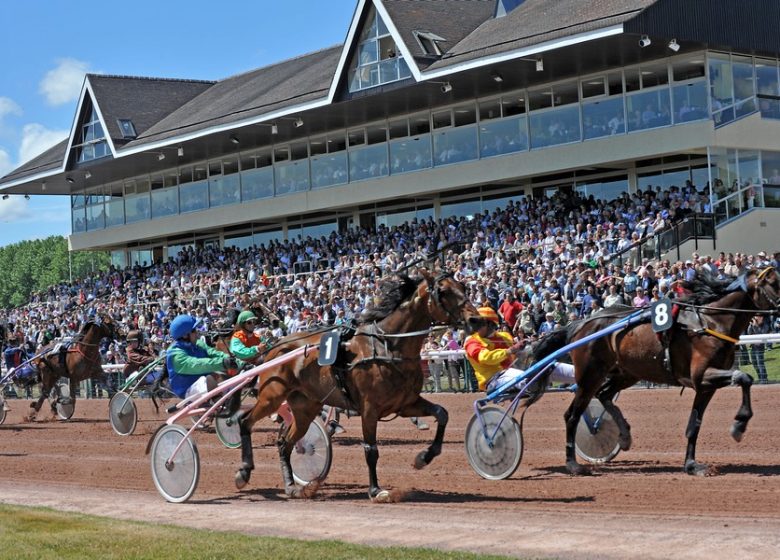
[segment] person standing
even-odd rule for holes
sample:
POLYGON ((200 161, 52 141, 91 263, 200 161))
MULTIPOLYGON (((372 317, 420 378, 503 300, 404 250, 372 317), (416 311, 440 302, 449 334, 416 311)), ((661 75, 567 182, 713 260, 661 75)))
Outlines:
MULTIPOLYGON (((765 362, 765 344, 761 343, 751 344, 749 348, 750 359, 755 369, 758 376, 758 380, 759 384, 768 384, 768 377, 765 362)), ((755 315, 747 329, 747 335, 760 335, 767 334, 771 331, 769 323, 763 315, 755 315)))

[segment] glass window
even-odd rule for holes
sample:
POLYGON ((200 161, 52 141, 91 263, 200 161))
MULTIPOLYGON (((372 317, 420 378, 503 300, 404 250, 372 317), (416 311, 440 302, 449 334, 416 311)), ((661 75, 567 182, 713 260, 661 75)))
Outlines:
POLYGON ((145 220, 151 219, 150 195, 148 191, 143 193, 125 196, 125 220, 127 224, 145 220))
POLYGON ((107 187, 106 218, 106 227, 112 227, 119 226, 124 224, 124 204, 123 187, 121 183, 115 183, 107 187))
POLYGON ((531 148, 539 148, 579 141, 581 137, 580 130, 580 114, 578 106, 569 106, 553 110, 530 114, 531 148))
POLYGON ((756 74, 756 85, 757 93, 776 96, 780 96, 780 83, 778 79, 778 71, 777 62, 773 60, 767 60, 757 59, 755 68, 756 74))
POLYGON ((271 241, 282 241, 284 238, 283 233, 281 229, 276 229, 272 230, 258 232, 253 233, 253 244, 259 248, 262 244, 267 248, 271 241))
POLYGON ((624 105, 624 101, 622 97, 614 97, 616 98, 604 99, 590 102, 583 104, 582 110, 583 114, 583 131, 585 140, 590 139, 625 133, 624 105))
POLYGON ((692 58, 672 60, 672 69, 673 81, 678 82, 699 78, 705 78, 705 72, 704 55, 700 53, 692 58))
POLYGON ((603 96, 607 94, 606 81, 603 76, 589 78, 581 81, 582 97, 584 99, 595 97, 603 96))
POLYGON ((311 175, 312 189, 321 188, 339 184, 345 184, 348 180, 347 151, 343 151, 332 153, 326 153, 319 155, 313 155, 311 158, 311 175))
POLYGON ((762 176, 765 182, 771 185, 780 186, 780 152, 763 151, 761 152, 762 166, 762 176))
POLYGON ((431 131, 430 119, 429 119, 428 115, 416 115, 409 118, 410 129, 410 133, 412 136, 417 135, 428 133, 431 131))
POLYGON ((759 152, 754 150, 738 150, 738 162, 739 184, 742 189, 751 185, 756 185, 761 183, 761 171, 759 161, 759 152))
POLYGON ((539 110, 541 109, 553 107, 553 91, 551 87, 547 87, 546 89, 533 91, 528 92, 529 107, 531 111, 539 110))
POLYGON ((349 80, 349 90, 353 92, 410 77, 411 73, 407 64, 384 23, 372 5, 368 13, 356 52, 350 65, 349 80))
POLYGON ((755 85, 753 73, 753 66, 751 58, 737 57, 733 57, 732 62, 733 79, 734 85, 735 113, 736 117, 747 115, 757 110, 755 99, 755 85))
POLYGON ((525 97, 521 95, 510 97, 505 97, 501 99, 503 117, 507 117, 515 115, 524 114, 527 112, 527 106, 525 97))
POLYGON ((180 212, 185 213, 207 209, 209 197, 208 190, 208 184, 206 180, 199 180, 180 185, 180 212))
POLYGON ((625 91, 628 92, 639 91, 641 88, 641 76, 639 68, 629 68, 624 71, 625 79, 625 91))
POLYGON ((249 234, 236 235, 231 237, 225 237, 224 242, 224 246, 228 248, 235 248, 241 250, 249 249, 252 248, 253 242, 253 237, 251 233, 249 234))
POLYGON ((349 181, 356 181, 388 175, 388 149, 387 144, 376 144, 349 151, 349 181))
POLYGON ((474 125, 441 130, 436 132, 433 137, 434 147, 434 163, 436 166, 457 163, 477 159, 478 155, 478 150, 476 128, 474 125))
POLYGON ((596 200, 610 201, 615 199, 620 196, 622 192, 628 192, 629 189, 627 176, 622 178, 606 179, 599 181, 580 183, 578 182, 573 189, 586 198, 592 195, 596 200))
POLYGON ((654 128, 671 124, 671 115, 669 99, 669 91, 666 89, 637 93, 628 96, 626 100, 627 106, 628 131, 630 132, 654 128))
POLYGON ((527 116, 515 116, 507 119, 481 122, 479 130, 480 142, 480 157, 488 157, 528 150, 527 116))
POLYGON ((481 200, 478 198, 472 200, 449 203, 441 205, 440 212, 441 218, 444 219, 451 217, 458 217, 465 216, 468 220, 472 220, 475 214, 481 213, 481 200))
POLYGON ((501 110, 501 103, 500 99, 495 99, 493 100, 479 101, 479 115, 480 121, 485 121, 499 119, 502 117, 501 110))
POLYGON ((409 124, 407 119, 403 119, 396 121, 391 121, 389 124, 389 139, 404 138, 409 136, 409 124))
POLYGON ((577 83, 575 82, 567 82, 569 83, 558 84, 552 87, 553 95, 553 102, 555 107, 576 103, 579 101, 577 83))
POLYGON ((432 115, 433 128, 438 129, 452 126, 452 114, 450 110, 435 112, 432 115))
POLYGON ((709 69, 710 93, 713 118, 717 124, 723 124, 734 119, 733 110, 729 113, 721 110, 730 107, 734 104, 733 83, 731 65, 728 55, 709 54, 709 69))
POLYGON ((403 173, 432 167, 431 150, 431 139, 430 134, 424 134, 391 141, 389 147, 390 151, 391 171, 392 174, 403 173))
POLYGON ((333 222, 329 222, 314 224, 304 224, 301 228, 301 235, 304 239, 311 236, 313 239, 317 239, 328 236, 331 233, 338 230, 338 223, 334 220, 333 222))
POLYGON ((179 213, 178 186, 171 187, 153 190, 151 195, 152 199, 152 217, 154 219, 177 214, 179 213))
POLYGON ((666 62, 658 63, 640 67, 641 77, 642 89, 646 89, 654 87, 668 84, 669 80, 668 69, 666 62))
POLYGON ((293 144, 289 148, 289 152, 291 161, 287 163, 277 164, 274 169, 275 177, 276 195, 281 195, 308 190, 310 186, 309 177, 309 161, 306 159, 308 155, 308 147, 306 142, 293 144))
POLYGON ((469 105, 456 107, 453 112, 454 116, 454 126, 457 127, 476 123, 477 119, 476 114, 476 107, 472 104, 469 105))
POLYGON ((272 153, 269 151, 261 151, 261 152, 242 154, 240 162, 241 168, 241 200, 248 200, 271 197, 274 195, 274 177, 272 163, 272 153))
POLYGON ((84 206, 72 209, 72 229, 74 233, 80 233, 86 231, 86 212, 84 206))
POLYGON ((674 119, 675 124, 708 118, 707 97, 706 85, 705 81, 701 80, 696 82, 675 86, 672 88, 672 92, 674 119))

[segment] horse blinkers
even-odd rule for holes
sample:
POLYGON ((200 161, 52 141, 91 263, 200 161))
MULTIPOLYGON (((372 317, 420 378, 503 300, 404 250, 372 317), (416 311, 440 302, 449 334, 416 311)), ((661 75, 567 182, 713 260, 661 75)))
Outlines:
POLYGON ((776 309, 780 308, 780 276, 774 267, 770 266, 757 273, 755 284, 755 291, 765 298, 771 309, 776 309), (768 287, 774 294, 768 293, 768 287))
POLYGON ((459 311, 466 308, 470 303, 465 296, 465 290, 461 290, 464 295, 461 301, 457 302, 458 309, 454 312, 447 308, 444 304, 441 291, 441 283, 449 278, 454 283, 456 282, 451 274, 445 273, 436 277, 433 281, 433 287, 429 287, 430 299, 435 305, 439 309, 444 312, 445 317, 441 319, 437 317, 437 320, 455 325, 469 323, 471 319, 464 321, 459 311))

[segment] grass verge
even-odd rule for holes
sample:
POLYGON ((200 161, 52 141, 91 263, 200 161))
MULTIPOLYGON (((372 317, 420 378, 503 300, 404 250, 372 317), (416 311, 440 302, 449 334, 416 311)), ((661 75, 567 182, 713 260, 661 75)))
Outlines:
MULTIPOLYGON (((396 547, 377 548, 334 541, 303 541, 271 537, 255 537, 233 532, 198 530, 171 526, 125 521, 79 514, 66 513, 44 508, 32 508, 0 505, 0 558, 19 560, 69 560, 153 559, 178 560, 209 559, 253 559, 304 558, 308 560, 363 559, 402 560, 477 559, 505 558, 457 552, 443 552, 429 549, 396 547)), ((229 522, 215 520, 215 526, 228 526, 229 522)))

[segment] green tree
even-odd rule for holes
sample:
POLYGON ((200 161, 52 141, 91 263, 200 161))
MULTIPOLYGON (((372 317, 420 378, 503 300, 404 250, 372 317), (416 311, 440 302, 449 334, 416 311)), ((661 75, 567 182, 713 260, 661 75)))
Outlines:
POLYGON ((72 252, 69 260, 67 240, 61 236, 53 236, 43 239, 24 241, 0 248, 0 307, 15 307, 27 303, 33 293, 45 290, 54 285, 69 281, 71 277, 75 281, 107 269, 110 263, 109 254, 101 252, 72 252))

